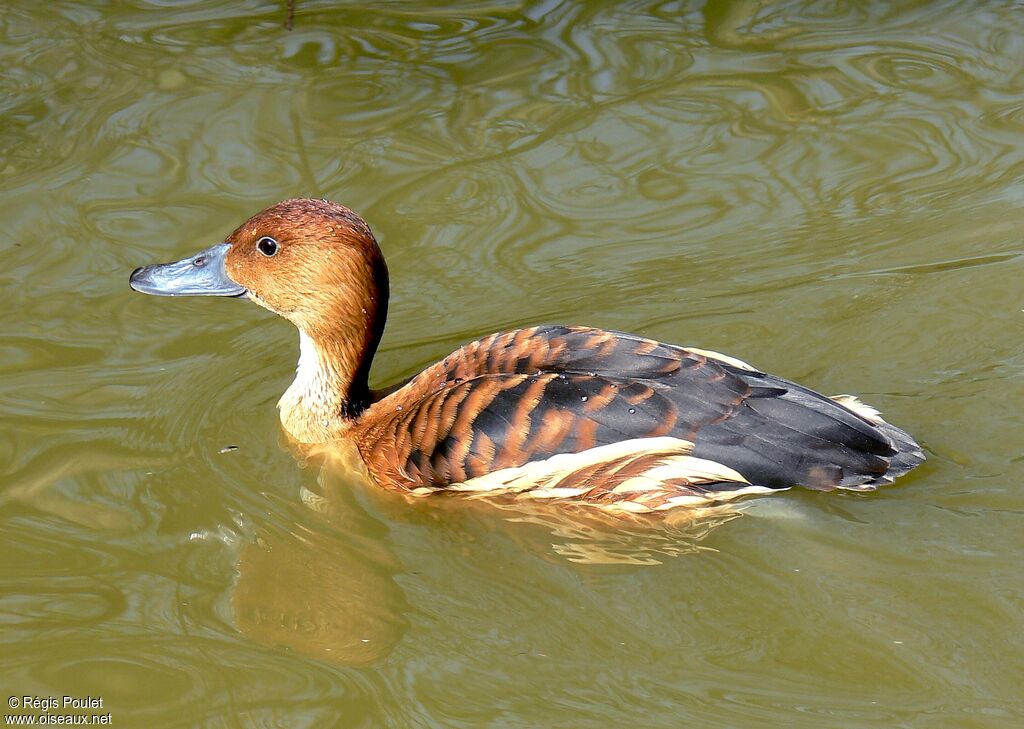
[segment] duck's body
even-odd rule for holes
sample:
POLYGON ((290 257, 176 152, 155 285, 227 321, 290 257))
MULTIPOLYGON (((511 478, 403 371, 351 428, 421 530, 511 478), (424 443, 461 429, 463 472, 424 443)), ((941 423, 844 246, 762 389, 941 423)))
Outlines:
POLYGON ((546 326, 495 334, 464 347, 372 405, 352 423, 349 435, 355 440, 374 480, 381 485, 414 491, 511 489, 539 497, 569 497, 608 504, 639 499, 650 509, 792 487, 868 490, 889 483, 921 461, 920 451, 908 436, 850 398, 839 402, 715 353, 668 345, 624 333, 579 327, 546 326))
POLYGON ((291 320, 301 329, 301 356, 296 379, 280 401, 282 423, 291 436, 302 443, 354 442, 373 480, 384 487, 422 494, 438 491, 509 492, 536 498, 565 499, 627 511, 651 511, 798 486, 868 490, 890 483, 925 459, 914 439, 850 397, 829 398, 716 353, 666 344, 624 333, 580 327, 546 326, 495 334, 465 346, 397 388, 374 394, 367 385, 369 366, 383 330, 388 289, 387 270, 367 224, 346 208, 326 201, 296 200, 282 203, 248 220, 223 244, 181 262, 143 268, 132 274, 133 287, 148 293, 244 295, 291 320))

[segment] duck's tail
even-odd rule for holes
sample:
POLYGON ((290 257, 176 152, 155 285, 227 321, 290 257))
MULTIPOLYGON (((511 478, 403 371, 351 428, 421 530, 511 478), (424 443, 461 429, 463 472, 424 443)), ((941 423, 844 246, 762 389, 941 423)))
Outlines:
POLYGON ((849 395, 840 395, 830 398, 856 413, 870 422, 890 440, 896 453, 890 457, 889 466, 885 473, 869 481, 854 487, 854 490, 873 490, 879 486, 890 485, 898 478, 904 475, 926 460, 923 450, 910 434, 898 427, 889 423, 882 418, 878 410, 859 401, 856 397, 849 395))
POLYGON ((892 484, 894 480, 907 473, 927 459, 920 445, 905 431, 883 420, 877 426, 892 442, 897 453, 891 457, 889 469, 880 477, 869 483, 874 487, 892 484))

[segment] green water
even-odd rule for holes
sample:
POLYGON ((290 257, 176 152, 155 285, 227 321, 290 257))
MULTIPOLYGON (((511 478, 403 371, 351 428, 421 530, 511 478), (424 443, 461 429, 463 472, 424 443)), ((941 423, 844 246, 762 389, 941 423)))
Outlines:
POLYGON ((6 696, 102 697, 114 727, 211 727, 1014 727, 1024 725, 1024 468, 1020 422, 1024 399, 1024 13, 1007 3, 485 3, 440 9, 431 3, 348 4, 299 0, 291 33, 283 2, 19 2, 0 7, 0 294, 0 686, 6 696), (741 514, 651 528, 554 525, 456 501, 406 501, 363 490, 297 460, 280 439, 275 406, 297 360, 297 337, 289 324, 239 300, 160 300, 130 292, 126 277, 136 265, 179 257, 219 241, 245 217, 282 197, 330 196, 363 213, 379 237, 393 274, 391 317, 373 377, 378 385, 408 375, 482 333, 538 322, 592 324, 722 351, 829 393, 855 392, 921 439, 930 461, 893 487, 871 495, 794 492, 746 502, 741 514))

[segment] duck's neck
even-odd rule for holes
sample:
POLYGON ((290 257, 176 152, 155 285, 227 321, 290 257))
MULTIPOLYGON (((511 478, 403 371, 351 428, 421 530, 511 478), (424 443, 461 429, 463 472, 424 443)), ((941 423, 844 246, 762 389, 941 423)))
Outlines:
POLYGON ((386 278, 382 287, 375 287, 374 295, 353 310, 337 313, 328 326, 300 328, 300 354, 295 378, 278 403, 282 424, 292 437, 303 443, 324 443, 342 436, 370 404, 369 374, 372 361, 383 332, 387 303, 386 278))
POLYGON ((300 354, 295 378, 278 403, 283 426, 290 435, 301 442, 310 443, 326 442, 342 434, 370 403, 368 377, 373 351, 367 350, 359 351, 343 342, 321 343, 300 329, 300 354))

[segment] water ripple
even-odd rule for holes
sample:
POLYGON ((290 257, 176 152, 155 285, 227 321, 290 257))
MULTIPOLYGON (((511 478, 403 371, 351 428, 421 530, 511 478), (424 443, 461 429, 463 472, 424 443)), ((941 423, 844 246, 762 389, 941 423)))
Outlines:
POLYGON ((1021 462, 1015 440, 1021 404, 1021 227, 1024 223, 1024 35, 1019 9, 1002 5, 713 2, 492 2, 465 8, 389 2, 366 6, 298 0, 294 31, 284 32, 285 3, 211 1, 12 5, 0 13, 0 169, 5 316, 0 323, 0 620, 5 621, 3 679, 18 692, 104 694, 118 723, 133 725, 633 725, 639 715, 651 726, 1012 724, 1024 714, 1011 671, 1022 645, 1019 580, 1021 462), (613 529, 492 510, 401 504, 344 483, 329 491, 281 445, 274 405, 298 356, 294 330, 241 302, 159 300, 132 295, 125 279, 135 265, 180 257, 222 239, 239 221, 274 200, 307 193, 340 199, 366 215, 384 246, 394 280, 391 320, 374 377, 380 382, 412 373, 475 335, 541 320, 611 326, 728 352, 827 391, 857 390, 923 439, 934 458, 894 489, 862 499, 790 493, 727 523, 613 529))

